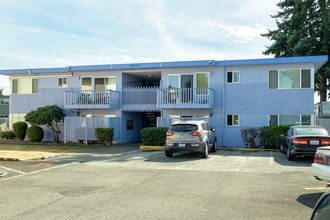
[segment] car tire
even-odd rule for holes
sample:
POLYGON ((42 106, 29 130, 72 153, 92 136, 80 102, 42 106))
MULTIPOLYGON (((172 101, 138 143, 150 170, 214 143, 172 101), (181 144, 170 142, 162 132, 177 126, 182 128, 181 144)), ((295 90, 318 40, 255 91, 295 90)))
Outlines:
POLYGON ((206 142, 205 147, 203 152, 201 152, 201 157, 203 158, 207 158, 208 156, 208 145, 206 142))
POLYGON ((217 143, 216 139, 213 143, 213 147, 211 148, 211 152, 216 152, 217 143))
POLYGON ((288 160, 290 161, 294 160, 294 157, 291 153, 288 147, 286 154, 288 160))
POLYGON ((167 157, 172 157, 173 156, 173 152, 169 151, 165 151, 166 158, 167 157))
POLYGON ((280 147, 280 151, 281 153, 285 153, 285 150, 283 144, 281 144, 280 147))

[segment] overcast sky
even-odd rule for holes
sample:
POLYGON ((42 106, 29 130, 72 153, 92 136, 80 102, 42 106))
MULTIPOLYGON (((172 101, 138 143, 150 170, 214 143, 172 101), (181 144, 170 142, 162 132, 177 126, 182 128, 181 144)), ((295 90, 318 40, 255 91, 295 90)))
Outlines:
MULTIPOLYGON (((275 20, 269 15, 274 15, 279 8, 275 5, 281 0, 136 0, 58 0, 54 1, 36 0, 2 0, 0 10, 0 69, 34 68, 43 67, 62 67, 76 65, 82 65, 168 61, 203 60, 208 59, 223 60, 261 58, 267 57, 262 53, 271 42, 259 35, 270 29, 276 29, 275 20)), ((8 93, 9 81, 6 77, 0 76, 0 88, 4 88, 8 93)))

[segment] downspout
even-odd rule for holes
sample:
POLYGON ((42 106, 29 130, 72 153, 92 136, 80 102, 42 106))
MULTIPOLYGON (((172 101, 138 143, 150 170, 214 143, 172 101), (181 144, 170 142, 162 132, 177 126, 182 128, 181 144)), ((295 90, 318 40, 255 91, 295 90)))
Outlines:
POLYGON ((223 90, 222 105, 222 113, 223 117, 222 130, 222 136, 221 140, 222 142, 222 146, 224 146, 224 132, 226 120, 225 113, 225 78, 226 70, 226 66, 224 66, 223 79, 223 90))

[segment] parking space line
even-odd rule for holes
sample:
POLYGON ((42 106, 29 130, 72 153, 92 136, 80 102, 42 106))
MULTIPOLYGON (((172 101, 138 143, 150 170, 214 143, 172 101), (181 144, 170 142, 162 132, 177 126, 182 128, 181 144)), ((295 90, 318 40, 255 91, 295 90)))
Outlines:
POLYGON ((21 174, 26 174, 26 173, 21 171, 9 168, 8 167, 0 166, 0 168, 1 168, 11 171, 21 174))
POLYGON ((74 162, 72 163, 64 164, 52 167, 47 168, 40 170, 35 171, 27 173, 23 173, 19 175, 15 176, 14 176, 0 180, 0 182, 16 178, 29 175, 39 173, 50 170, 63 167, 71 165, 78 164, 78 162, 74 162))
POLYGON ((270 150, 270 165, 273 165, 274 163, 274 159, 273 154, 270 150))

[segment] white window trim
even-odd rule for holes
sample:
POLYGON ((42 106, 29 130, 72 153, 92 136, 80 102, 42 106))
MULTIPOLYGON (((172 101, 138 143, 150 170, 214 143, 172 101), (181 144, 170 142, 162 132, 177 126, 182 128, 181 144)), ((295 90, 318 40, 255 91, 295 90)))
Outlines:
POLYGON ((241 75, 240 77, 240 71, 227 71, 226 74, 226 84, 239 84, 240 82, 241 75), (232 82, 228 82, 228 73, 231 72, 232 72, 232 82), (234 82, 234 80, 235 76, 234 78, 235 73, 238 73, 239 77, 238 78, 238 82, 234 82))
MULTIPOLYGON (((314 115, 310 114, 312 115, 308 114, 288 114, 287 115, 298 116, 300 117, 300 120, 299 125, 303 124, 302 123, 302 116, 305 115, 309 115, 311 118, 311 125, 314 125, 315 124, 314 121, 315 118, 314 115)), ((280 117, 281 115, 285 115, 287 114, 283 114, 272 114, 268 115, 268 126, 270 126, 269 121, 270 123, 270 116, 272 115, 276 115, 277 117, 277 124, 276 126, 282 126, 280 125, 279 125, 280 117)))
MULTIPOLYGON (((314 79, 314 68, 292 68, 288 69, 269 69, 268 72, 268 84, 270 80, 269 75, 269 71, 277 71, 277 88, 273 89, 269 88, 269 85, 268 88, 270 90, 287 90, 304 89, 314 89, 315 84, 314 79), (299 70, 300 76, 300 83, 299 88, 280 88, 280 71, 286 71, 288 70, 299 70), (311 72, 310 76, 311 86, 310 88, 302 88, 302 70, 310 70, 311 72)), ((229 70, 228 72, 230 72, 229 70)), ((230 82, 229 84, 231 84, 230 82)))
POLYGON ((240 115, 238 114, 226 114, 226 126, 229 127, 239 127, 240 125, 240 115), (232 115, 232 125, 228 125, 228 115, 232 115), (234 122, 234 116, 238 116, 238 123, 237 126, 234 122))
POLYGON ((68 77, 58 77, 57 80, 57 84, 58 88, 68 88, 68 79, 69 81, 68 77), (62 86, 60 86, 59 81, 61 78, 62 80, 62 85, 63 85, 63 79, 66 78, 66 82, 67 82, 66 86, 62 86))

